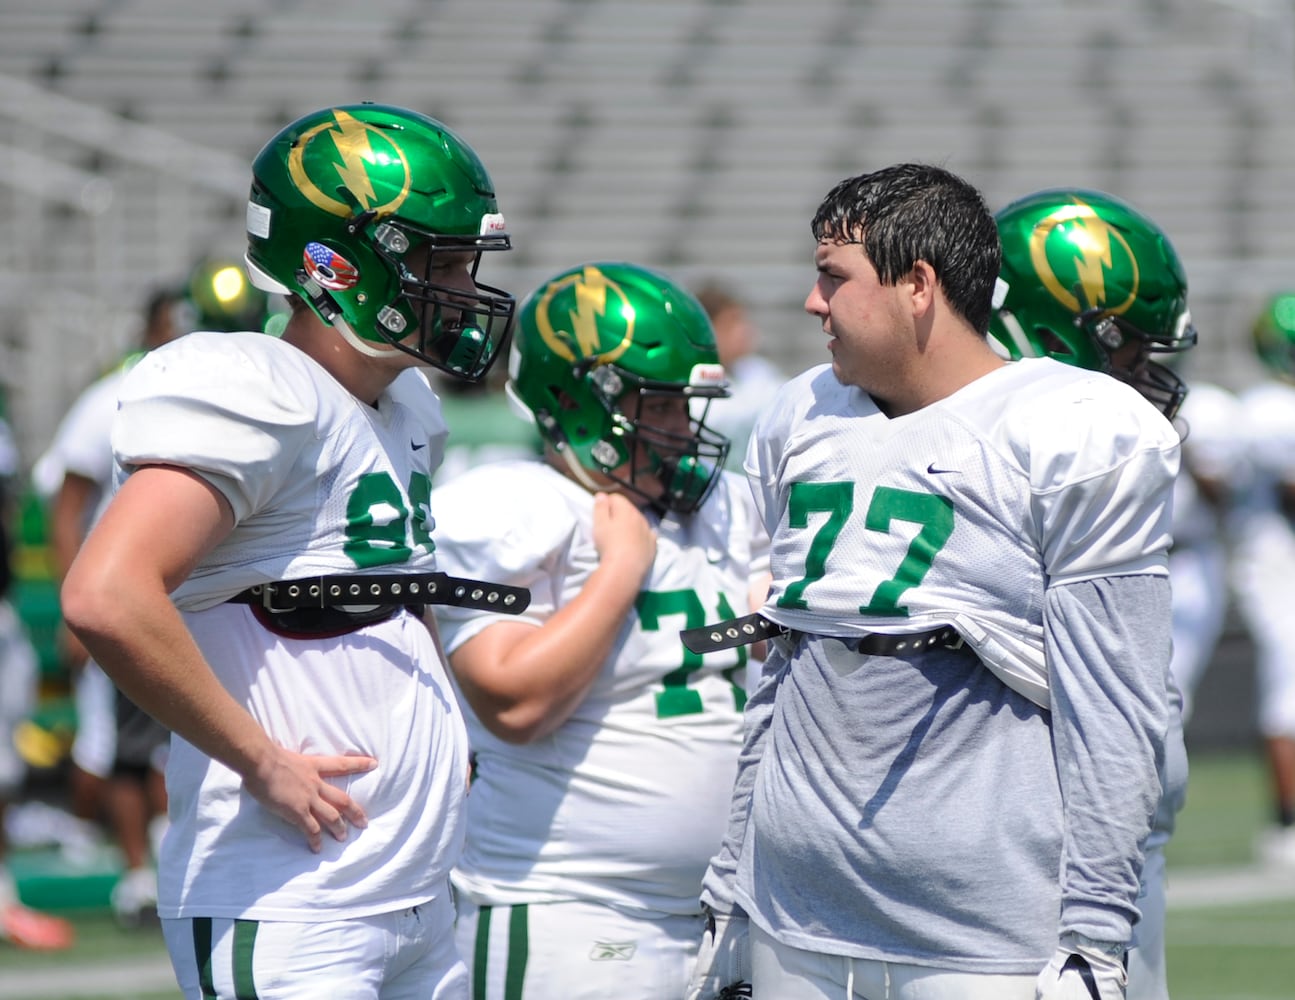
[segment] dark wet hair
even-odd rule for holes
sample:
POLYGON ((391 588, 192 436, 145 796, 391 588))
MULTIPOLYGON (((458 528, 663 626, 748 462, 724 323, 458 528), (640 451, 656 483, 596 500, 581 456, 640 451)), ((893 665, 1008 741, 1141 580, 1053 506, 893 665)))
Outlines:
POLYGON ((822 201, 810 225, 816 241, 861 244, 884 285, 896 284, 920 260, 929 263, 952 308, 983 335, 987 334, 993 292, 1001 261, 1001 246, 995 221, 978 189, 953 173, 934 165, 903 163, 849 178, 836 185, 822 201))

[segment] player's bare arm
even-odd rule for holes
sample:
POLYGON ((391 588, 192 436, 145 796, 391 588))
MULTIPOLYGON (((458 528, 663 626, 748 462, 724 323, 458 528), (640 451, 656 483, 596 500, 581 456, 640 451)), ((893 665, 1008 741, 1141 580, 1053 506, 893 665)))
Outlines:
POLYGON ((233 529, 233 513, 220 493, 198 476, 173 467, 155 466, 138 470, 128 478, 70 567, 62 591, 63 611, 68 624, 125 694, 167 727, 243 776, 248 791, 270 810, 303 832, 312 851, 319 851, 323 829, 341 841, 350 825, 364 826, 364 810, 325 778, 370 770, 377 764, 371 757, 305 756, 273 744, 259 724, 223 688, 202 656, 169 596, 204 556, 233 529))
POLYGON ((522 744, 542 738, 561 726, 584 698, 611 652, 619 629, 631 609, 656 555, 656 533, 642 513, 624 494, 597 494, 594 499, 593 532, 601 563, 577 596, 543 626, 506 622, 492 625, 459 647, 451 657, 451 665, 468 700, 484 725, 501 739, 522 744))

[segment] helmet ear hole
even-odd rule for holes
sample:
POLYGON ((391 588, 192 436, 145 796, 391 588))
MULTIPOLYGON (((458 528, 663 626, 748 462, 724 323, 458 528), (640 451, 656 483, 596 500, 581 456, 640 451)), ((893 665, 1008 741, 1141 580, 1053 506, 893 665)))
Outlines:
POLYGON ((1072 357, 1074 353, 1071 347, 1053 331, 1046 327, 1035 327, 1035 337, 1048 355, 1060 358, 1072 357))
POLYGON ((553 443, 559 445, 572 442, 583 442, 588 440, 591 435, 588 425, 581 419, 581 405, 573 396, 558 385, 550 384, 548 388, 549 395, 556 401, 556 412, 550 414, 551 421, 544 425, 553 443), (574 418, 561 416, 564 414, 575 414, 574 418))

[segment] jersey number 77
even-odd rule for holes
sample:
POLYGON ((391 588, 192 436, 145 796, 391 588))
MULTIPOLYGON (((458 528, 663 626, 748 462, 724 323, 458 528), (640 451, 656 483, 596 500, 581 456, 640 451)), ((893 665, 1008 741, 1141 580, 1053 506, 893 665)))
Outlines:
MULTIPOLYGON (((859 614, 869 616, 907 616, 910 610, 898 602, 906 591, 920 583, 953 532, 955 521, 953 503, 944 496, 880 486, 874 489, 865 517, 865 526, 868 530, 889 534, 894 520, 918 524, 920 529, 911 541, 903 558, 891 577, 878 585, 870 601, 858 608, 859 614)), ((805 559, 804 576, 788 585, 776 603, 779 607, 810 610, 804 595, 810 585, 823 577, 828 559, 846 522, 853 513, 855 482, 796 482, 791 485, 788 506, 790 528, 804 529, 809 527, 811 514, 827 514, 815 534, 805 559)))

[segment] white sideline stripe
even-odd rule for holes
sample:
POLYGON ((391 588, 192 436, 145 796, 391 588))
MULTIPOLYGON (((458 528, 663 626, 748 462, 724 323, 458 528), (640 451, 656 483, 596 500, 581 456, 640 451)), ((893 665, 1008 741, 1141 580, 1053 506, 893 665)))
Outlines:
MULTIPOLYGON (((178 990, 169 959, 164 955, 125 961, 106 961, 69 968, 60 968, 54 964, 47 968, 37 968, 21 971, 6 970, 0 978, 0 1000, 34 1000, 41 997, 73 996, 133 998, 144 992, 159 992, 171 989, 178 990)), ((56 954, 51 956, 54 963, 59 959, 56 954)))
POLYGON ((1230 868, 1208 869, 1169 869, 1166 881, 1166 907, 1171 910, 1260 902, 1295 898, 1295 871, 1254 866, 1240 866, 1230 868))
POLYGON ((1171 936, 1174 948, 1207 947, 1262 951, 1277 949, 1288 950, 1295 930, 1295 925, 1280 922, 1270 925, 1261 925, 1257 930, 1254 921, 1238 921, 1236 925, 1219 919, 1217 912, 1202 909, 1189 916, 1181 912, 1175 919, 1177 925, 1171 936))

